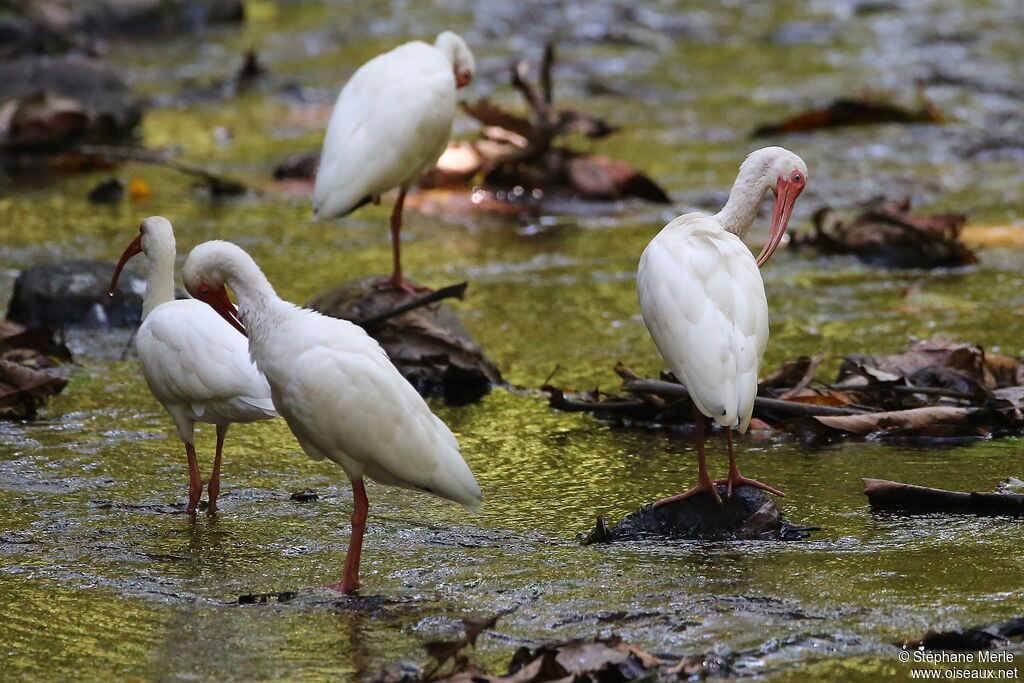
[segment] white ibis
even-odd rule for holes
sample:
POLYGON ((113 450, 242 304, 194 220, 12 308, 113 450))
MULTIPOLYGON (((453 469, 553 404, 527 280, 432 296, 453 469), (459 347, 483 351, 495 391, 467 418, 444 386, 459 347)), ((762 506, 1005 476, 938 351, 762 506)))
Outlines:
POLYGON ((742 164, 725 207, 715 216, 697 212, 682 215, 665 226, 644 250, 638 267, 637 284, 643 319, 664 361, 687 389, 694 406, 699 471, 697 484, 686 492, 657 502, 663 504, 705 492, 722 502, 715 485, 727 482, 727 496, 736 485, 752 486, 782 496, 782 491, 741 475, 735 461, 732 430, 747 431, 757 390, 758 371, 769 336, 767 303, 759 268, 771 257, 784 236, 795 201, 805 187, 808 168, 798 156, 780 147, 769 147, 752 152, 742 164), (726 428, 730 465, 728 479, 712 482, 707 473, 704 444, 704 415, 726 428), (775 207, 768 239, 756 260, 743 241, 766 192, 775 194, 775 207))
POLYGON ((195 247, 186 260, 183 277, 186 288, 195 297, 206 302, 226 320, 247 333, 250 355, 270 383, 275 404, 306 453, 316 461, 326 457, 341 466, 351 481, 354 494, 351 537, 341 582, 330 586, 349 594, 359 588, 360 555, 369 505, 363 482, 364 475, 384 484, 426 491, 456 502, 476 513, 482 500, 476 480, 460 454, 458 440, 390 361, 381 346, 361 328, 347 321, 331 318, 282 300, 252 258, 240 248, 228 242, 210 241, 195 247), (238 300, 237 318, 225 287, 231 287, 238 300))
POLYGON ((190 478, 188 512, 194 515, 202 493, 202 482, 194 446, 194 424, 198 422, 216 425, 217 440, 213 469, 208 488, 208 515, 216 511, 223 443, 231 423, 246 423, 276 417, 269 385, 249 357, 246 339, 203 303, 195 300, 175 300, 174 285, 175 240, 171 223, 163 217, 154 216, 141 221, 138 235, 123 252, 112 277, 109 292, 113 295, 119 275, 126 262, 134 255, 144 252, 149 264, 149 269, 141 323, 134 342, 143 374, 150 390, 171 416, 186 450, 190 478))
POLYGON ((438 35, 433 46, 420 41, 408 42, 370 60, 355 72, 340 92, 327 127, 313 196, 314 212, 319 219, 343 216, 372 201, 378 202, 381 194, 397 186, 399 192, 391 215, 392 277, 380 284, 412 291, 418 289, 403 280, 400 255, 400 235, 404 200, 407 192, 423 172, 433 167, 447 146, 455 113, 456 90, 470 84, 476 70, 473 55, 461 37, 449 30, 438 35))

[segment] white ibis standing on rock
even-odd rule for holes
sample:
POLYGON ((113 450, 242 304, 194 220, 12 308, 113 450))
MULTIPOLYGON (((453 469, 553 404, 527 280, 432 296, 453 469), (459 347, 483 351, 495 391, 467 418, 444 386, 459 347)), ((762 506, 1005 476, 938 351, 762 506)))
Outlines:
POLYGON ((417 289, 403 280, 400 255, 400 235, 404 200, 407 192, 423 172, 433 167, 448 145, 455 113, 456 91, 472 82, 475 71, 473 55, 461 37, 449 30, 438 35, 433 45, 418 41, 408 42, 370 60, 355 72, 340 92, 327 127, 313 194, 314 213, 320 218, 343 216, 371 201, 378 202, 381 194, 397 186, 399 191, 391 216, 391 240, 393 256, 393 271, 390 279, 380 283, 409 291, 417 289))
POLYGON ((474 476, 462 458, 455 436, 393 365, 380 345, 359 326, 298 307, 281 299, 249 254, 230 242, 210 241, 195 247, 186 261, 183 278, 187 290, 247 335, 251 357, 270 383, 275 404, 306 453, 315 460, 327 458, 341 466, 353 484, 354 504, 350 542, 341 582, 330 586, 349 594, 359 588, 360 555, 368 507, 363 481, 365 475, 383 484, 422 490, 456 502, 475 512, 483 499, 474 476), (237 315, 225 289, 230 286, 238 300, 237 315))
POLYGON ((201 497, 202 482, 194 446, 194 424, 200 422, 215 425, 217 438, 214 464, 208 487, 208 514, 214 514, 220 487, 219 479, 224 439, 231 423, 246 423, 276 417, 269 384, 250 359, 246 339, 201 301, 174 299, 175 240, 171 223, 163 217, 154 216, 141 221, 138 235, 126 248, 117 265, 108 291, 113 296, 118 278, 126 262, 135 254, 145 253, 149 267, 141 324, 136 336, 135 345, 145 379, 152 393, 172 417, 187 454, 190 481, 188 512, 194 513, 201 497))
POLYGON ((782 496, 781 491, 741 475, 735 462, 732 429, 745 432, 750 420, 757 389, 758 371, 769 336, 767 303, 759 268, 770 258, 782 240, 796 199, 805 187, 808 168, 798 156, 780 147, 769 147, 752 152, 742 164, 725 207, 714 216, 698 212, 682 215, 665 226, 643 251, 637 274, 638 292, 643 318, 658 350, 679 381, 686 387, 694 406, 699 471, 697 484, 686 492, 657 502, 658 506, 706 491, 721 503, 716 484, 727 483, 727 496, 735 486, 748 485, 782 496), (726 428, 730 463, 728 479, 712 482, 707 473, 704 445, 704 415, 726 428), (768 240, 756 260, 743 241, 766 192, 775 194, 775 206, 768 240))

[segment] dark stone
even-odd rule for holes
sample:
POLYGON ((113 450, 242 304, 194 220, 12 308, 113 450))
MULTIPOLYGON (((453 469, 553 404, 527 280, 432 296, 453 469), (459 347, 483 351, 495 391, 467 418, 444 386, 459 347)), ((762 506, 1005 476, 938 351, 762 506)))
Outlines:
POLYGON ((286 603, 292 601, 297 596, 297 592, 293 591, 278 591, 280 592, 263 593, 245 594, 238 596, 238 604, 244 605, 251 604, 264 604, 270 602, 286 603))
POLYGON ((125 82, 109 67, 97 61, 78 57, 39 57, 33 56, 0 62, 0 110, 6 111, 9 118, 7 129, 0 137, 0 145, 10 152, 54 152, 82 142, 101 143, 116 143, 130 138, 141 119, 141 105, 125 82))
POLYGON ((772 496, 756 488, 744 486, 735 489, 731 498, 725 498, 725 485, 717 487, 724 503, 718 505, 709 494, 701 494, 658 507, 647 505, 623 519, 619 524, 608 528, 603 517, 598 517, 596 529, 585 539, 587 544, 666 538, 701 540, 798 540, 806 537, 818 527, 799 527, 785 521, 772 496))
POLYGON ((62 262, 38 265, 22 271, 16 280, 6 316, 11 320, 30 327, 45 326, 56 328, 73 326, 86 327, 114 327, 137 325, 141 319, 142 297, 145 290, 145 279, 138 271, 126 269, 119 278, 116 294, 112 298, 107 292, 115 264, 103 261, 69 260, 62 262))
MULTIPOLYGON (((423 395, 441 395, 451 404, 465 404, 478 400, 488 392, 493 385, 502 383, 501 375, 494 363, 487 358, 448 306, 438 303, 416 309, 391 318, 368 330, 387 352, 391 360, 407 380, 423 395)), ((382 279, 378 276, 342 284, 315 297, 307 306, 326 315, 355 322, 369 319, 392 310, 416 297, 403 291, 375 288, 374 283, 382 279)))
POLYGON ((298 152, 290 154, 286 157, 275 167, 273 174, 274 179, 304 179, 313 180, 318 169, 320 158, 319 152, 311 151, 307 152, 298 152))
POLYGON ((100 204, 113 204, 122 200, 125 193, 125 189, 123 183, 116 178, 109 178, 96 185, 89 193, 87 197, 90 202, 100 204))
POLYGON ((314 489, 304 489, 293 493, 289 496, 292 501, 303 503, 316 501, 320 498, 314 489))

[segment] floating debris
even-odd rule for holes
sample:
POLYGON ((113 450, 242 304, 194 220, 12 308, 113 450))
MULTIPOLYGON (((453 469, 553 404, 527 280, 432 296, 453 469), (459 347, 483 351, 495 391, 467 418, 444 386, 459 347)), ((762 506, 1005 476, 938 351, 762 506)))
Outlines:
MULTIPOLYGON (((935 339, 913 342, 907 352, 887 356, 849 355, 843 360, 837 380, 830 384, 814 378, 818 360, 805 357, 790 361, 760 383, 751 429, 794 435, 808 441, 831 440, 842 435, 917 441, 937 441, 1024 433, 1024 360, 987 353, 979 346, 935 339)), ((659 428, 692 423, 689 392, 669 374, 658 380, 639 378, 621 363, 615 369, 623 381, 621 394, 598 391, 575 393, 547 384, 540 388, 549 395, 549 404, 557 410, 587 413, 623 425, 659 428)))
POLYGON ((349 320, 364 327, 379 342, 402 375, 423 395, 442 395, 448 403, 459 405, 476 401, 488 393, 493 385, 502 383, 500 372, 491 360, 487 358, 451 309, 436 303, 447 297, 462 298, 467 283, 445 287, 425 295, 415 295, 391 288, 379 289, 374 285, 382 278, 370 277, 358 281, 346 283, 318 295, 306 305, 328 316, 349 320))
POLYGON ((1024 517, 1024 495, 1000 492, 960 492, 919 486, 886 480, 863 478, 864 492, 873 508, 892 509, 920 512, 945 512, 966 513, 980 515, 1008 515, 1024 517))
POLYGON ((879 199, 874 201, 852 220, 844 221, 834 209, 825 206, 813 215, 814 232, 808 235, 795 234, 792 238, 789 248, 796 249, 811 247, 826 255, 841 254, 853 254, 870 265, 895 268, 931 268, 956 267, 976 263, 978 259, 975 253, 960 240, 967 216, 960 214, 915 215, 910 212, 910 198, 894 201, 879 199))
POLYGON ((638 198, 657 203, 671 202, 666 192, 647 176, 622 160, 573 151, 563 139, 571 135, 580 135, 590 139, 599 139, 614 133, 618 129, 600 118, 571 109, 557 109, 553 102, 552 68, 555 60, 554 45, 547 43, 539 69, 539 85, 528 80, 529 64, 524 59, 512 67, 511 82, 523 97, 528 109, 526 116, 504 110, 485 98, 462 105, 463 109, 482 124, 480 140, 469 142, 452 142, 439 160, 436 168, 426 173, 420 181, 422 187, 465 186, 478 176, 483 175, 482 191, 491 193, 502 192, 506 199, 512 201, 522 197, 527 202, 538 193, 561 192, 586 200, 615 200, 625 198, 638 198))
POLYGON ((434 663, 425 669, 406 661, 383 666, 373 679, 374 683, 426 683, 430 682, 467 683, 543 683, 557 681, 571 681, 575 683, 619 683, 630 680, 674 680, 703 679, 710 675, 727 675, 731 670, 727 662, 716 656, 690 658, 667 655, 655 656, 615 635, 588 640, 578 639, 541 645, 535 648, 521 647, 513 654, 506 675, 491 675, 469 658, 465 650, 475 646, 476 640, 483 631, 494 627, 497 617, 487 619, 464 619, 465 635, 458 640, 429 642, 424 647, 434 663))
POLYGON ((1007 647, 1011 641, 1024 638, 1024 617, 1016 617, 1000 624, 973 627, 962 630, 938 632, 929 630, 921 639, 910 639, 898 644, 905 650, 928 650, 975 651, 1007 647))
POLYGON ((842 98, 835 100, 824 108, 812 109, 790 117, 780 122, 760 126, 752 132, 752 137, 761 137, 839 127, 891 123, 911 124, 916 123, 941 124, 946 121, 939 111, 927 100, 923 102, 921 108, 914 110, 908 109, 869 94, 853 98, 842 98))

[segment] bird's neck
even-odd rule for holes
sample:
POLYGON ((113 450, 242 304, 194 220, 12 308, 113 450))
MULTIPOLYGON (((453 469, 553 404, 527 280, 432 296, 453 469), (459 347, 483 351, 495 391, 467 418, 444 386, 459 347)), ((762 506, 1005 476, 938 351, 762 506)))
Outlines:
POLYGON ((163 248, 154 254, 147 254, 149 265, 146 291, 143 301, 142 319, 144 320, 155 308, 163 304, 174 300, 174 273, 175 251, 173 247, 168 250, 163 248))
POLYGON ((249 340, 250 354, 259 367, 257 356, 269 332, 276 327, 285 310, 294 308, 279 297, 262 271, 254 264, 240 266, 238 272, 227 273, 227 283, 235 294, 241 321, 245 327, 249 340))
POLYGON ((764 184, 763 175, 760 170, 752 165, 744 164, 741 168, 732 188, 726 205, 714 218, 728 231, 744 238, 752 224, 764 196, 769 188, 764 184))

